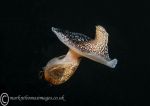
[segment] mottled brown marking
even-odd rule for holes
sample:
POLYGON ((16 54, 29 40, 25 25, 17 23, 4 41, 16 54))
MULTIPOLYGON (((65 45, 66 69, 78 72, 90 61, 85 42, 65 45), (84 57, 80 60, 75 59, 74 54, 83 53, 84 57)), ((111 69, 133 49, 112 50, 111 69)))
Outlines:
POLYGON ((65 68, 60 68, 56 69, 57 68, 53 69, 50 69, 52 70, 48 72, 49 76, 51 76, 55 79, 61 79, 63 75, 65 68))

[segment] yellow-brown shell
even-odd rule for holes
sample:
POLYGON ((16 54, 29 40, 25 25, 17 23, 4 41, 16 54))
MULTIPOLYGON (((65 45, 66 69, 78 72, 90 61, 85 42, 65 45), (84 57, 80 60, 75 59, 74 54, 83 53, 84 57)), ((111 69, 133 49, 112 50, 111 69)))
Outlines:
POLYGON ((44 74, 44 79, 50 83, 54 85, 58 85, 63 83, 67 81, 74 73, 76 70, 78 66, 79 65, 69 64, 58 64, 54 65, 50 67, 45 67, 44 74))

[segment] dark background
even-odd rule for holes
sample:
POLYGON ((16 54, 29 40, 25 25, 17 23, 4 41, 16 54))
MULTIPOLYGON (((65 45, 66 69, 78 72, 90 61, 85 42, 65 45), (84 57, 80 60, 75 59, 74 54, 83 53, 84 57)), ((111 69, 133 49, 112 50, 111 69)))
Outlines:
POLYGON ((150 86, 150 70, 148 69, 150 64, 149 60, 150 58, 148 48, 149 50, 149 38, 150 34, 149 31, 150 7, 148 2, 144 1, 117 1, 99 0, 98 2, 78 1, 61 1, 53 2, 50 0, 13 0, 11 1, 6 1, 0 4, 0 24, 1 56, 0 63, 1 61, 0 78, 0 93, 7 92, 11 96, 25 95, 32 96, 60 96, 64 95, 66 102, 60 101, 50 101, 46 102, 42 101, 10 101, 9 105, 27 105, 29 102, 33 105, 51 105, 74 104, 78 105, 82 104, 99 105, 106 106, 113 105, 117 106, 128 105, 135 106, 140 105, 144 105, 148 106, 150 98, 149 94, 150 86), (82 33, 94 38, 95 34, 95 25, 101 25, 106 29, 109 34, 109 52, 111 58, 117 58, 119 61, 115 69, 110 68, 87 59, 83 58, 79 67, 71 79, 65 83, 59 86, 52 86, 39 78, 39 73, 49 60, 57 56, 65 54, 68 50, 68 48, 58 40, 56 36, 52 33, 51 28, 52 26, 69 30, 70 31, 82 33))

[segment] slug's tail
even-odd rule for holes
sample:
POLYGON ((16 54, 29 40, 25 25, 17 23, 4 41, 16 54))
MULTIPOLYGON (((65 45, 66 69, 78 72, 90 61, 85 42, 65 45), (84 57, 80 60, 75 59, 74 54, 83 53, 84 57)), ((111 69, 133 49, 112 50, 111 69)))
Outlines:
POLYGON ((117 64, 118 60, 116 59, 114 59, 112 60, 108 62, 107 61, 107 66, 109 66, 111 68, 115 68, 117 64))

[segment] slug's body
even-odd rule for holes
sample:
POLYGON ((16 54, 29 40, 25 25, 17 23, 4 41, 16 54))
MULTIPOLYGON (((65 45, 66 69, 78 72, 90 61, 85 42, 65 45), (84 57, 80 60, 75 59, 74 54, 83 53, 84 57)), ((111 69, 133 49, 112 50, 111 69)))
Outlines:
POLYGON ((117 59, 115 59, 111 60, 109 57, 107 44, 108 42, 108 34, 104 28, 100 26, 96 26, 96 34, 95 39, 92 39, 87 36, 83 34, 66 31, 57 28, 53 28, 52 26, 52 31, 56 34, 60 41, 62 41, 65 45, 69 47, 69 51, 66 55, 54 58, 55 59, 50 60, 44 69, 44 78, 51 83, 55 85, 61 84, 68 80, 73 74, 77 68, 80 62, 80 57, 86 57, 99 63, 101 63, 114 69, 117 63, 117 59))

